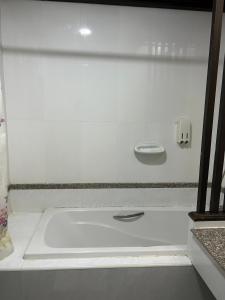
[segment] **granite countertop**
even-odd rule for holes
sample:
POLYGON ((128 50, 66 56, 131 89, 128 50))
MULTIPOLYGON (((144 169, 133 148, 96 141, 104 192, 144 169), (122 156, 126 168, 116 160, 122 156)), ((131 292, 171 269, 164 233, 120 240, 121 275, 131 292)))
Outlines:
POLYGON ((206 249, 208 252, 223 269, 225 269, 225 228, 206 228, 202 229, 192 229, 193 234, 206 249))

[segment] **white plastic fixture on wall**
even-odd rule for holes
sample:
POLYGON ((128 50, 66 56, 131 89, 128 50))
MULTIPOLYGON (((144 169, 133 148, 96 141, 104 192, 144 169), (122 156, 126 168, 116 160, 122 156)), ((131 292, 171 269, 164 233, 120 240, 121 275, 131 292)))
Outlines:
POLYGON ((164 147, 155 143, 142 143, 144 144, 140 144, 136 146, 135 146, 134 150, 136 153, 143 154, 160 154, 165 152, 165 151, 164 147))
POLYGON ((176 142, 180 145, 185 145, 190 144, 191 140, 191 122, 189 118, 185 117, 180 117, 176 122, 176 142))

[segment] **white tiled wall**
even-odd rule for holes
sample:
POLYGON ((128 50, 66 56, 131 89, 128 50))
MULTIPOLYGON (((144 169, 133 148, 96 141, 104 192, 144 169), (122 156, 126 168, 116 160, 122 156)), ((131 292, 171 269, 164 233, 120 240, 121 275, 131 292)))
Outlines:
POLYGON ((122 182, 197 181, 200 150, 201 133, 209 41, 210 25, 210 13, 125 7, 61 3, 17 0, 19 1, 3 1, 1 12, 2 16, 2 41, 4 49, 4 70, 8 126, 10 182, 15 183, 62 182, 122 182), (174 137, 174 123, 178 117, 184 115, 190 117, 192 124, 192 147, 181 149, 176 143, 174 137), (160 157, 135 157, 133 150, 135 144, 144 141, 157 141, 165 147, 167 155, 160 157), (93 34, 85 37, 78 32, 82 28, 89 28, 93 34))

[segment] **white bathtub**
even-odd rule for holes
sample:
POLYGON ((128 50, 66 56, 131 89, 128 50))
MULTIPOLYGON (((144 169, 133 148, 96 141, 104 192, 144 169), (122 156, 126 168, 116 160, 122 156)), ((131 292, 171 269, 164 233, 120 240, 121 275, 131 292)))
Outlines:
POLYGON ((87 209, 61 208, 47 209, 43 215, 37 228, 29 244, 24 256, 25 259, 86 257, 113 256, 129 256, 152 255, 185 255, 186 251, 188 228, 188 209, 135 207, 133 208, 113 208, 87 209), (140 212, 140 216, 132 217, 132 215, 140 212), (114 216, 119 216, 119 219, 115 219, 114 216), (122 222, 120 219, 122 215, 122 222))

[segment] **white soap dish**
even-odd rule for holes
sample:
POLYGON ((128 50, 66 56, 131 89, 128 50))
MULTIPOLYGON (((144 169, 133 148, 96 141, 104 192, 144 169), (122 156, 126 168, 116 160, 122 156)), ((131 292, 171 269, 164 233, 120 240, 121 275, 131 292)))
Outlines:
POLYGON ((135 146, 134 150, 136 153, 143 154, 161 154, 165 152, 165 151, 164 147, 155 143, 142 143, 144 144, 139 144, 136 146, 135 146))

